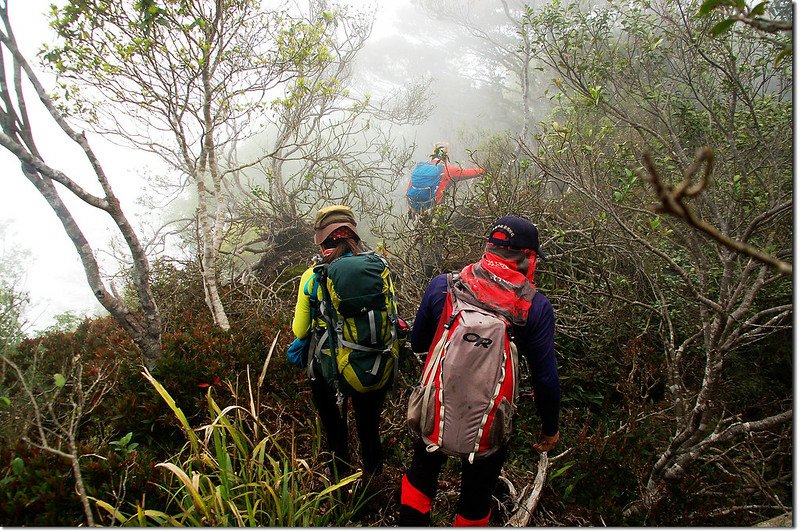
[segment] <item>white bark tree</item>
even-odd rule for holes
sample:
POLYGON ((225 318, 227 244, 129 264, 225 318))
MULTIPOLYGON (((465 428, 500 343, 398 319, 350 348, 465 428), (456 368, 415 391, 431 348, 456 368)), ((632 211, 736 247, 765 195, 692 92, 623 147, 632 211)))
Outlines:
POLYGON ((96 298, 132 338, 141 351, 147 364, 153 364, 161 355, 161 325, 158 307, 152 295, 149 278, 150 266, 144 247, 122 209, 101 163, 93 150, 85 133, 74 129, 55 105, 29 63, 19 50, 8 14, 8 2, 3 2, 0 6, 0 18, 4 26, 0 33, 0 130, 0 144, 19 159, 23 173, 47 202, 59 219, 82 261, 88 282, 96 298), (130 254, 132 269, 131 280, 135 288, 139 308, 132 308, 116 291, 113 285, 104 281, 96 255, 78 222, 71 213, 61 196, 65 191, 86 204, 107 213, 119 230, 130 254), (102 195, 94 195, 78 184, 78 181, 47 163, 37 147, 36 136, 30 117, 26 91, 32 89, 56 128, 65 134, 67 139, 79 147, 87 160, 102 191, 102 195))
MULTIPOLYGON (((330 91, 337 80, 313 80, 335 60, 341 46, 349 46, 336 41, 334 34, 341 21, 338 11, 318 8, 310 15, 285 7, 263 9, 257 0, 208 0, 196 2, 158 1, 102 1, 90 6, 76 0, 57 10, 53 23, 64 41, 43 55, 63 78, 89 90, 86 95, 96 97, 95 106, 90 109, 68 92, 79 111, 97 131, 117 135, 135 147, 155 153, 173 170, 172 183, 193 186, 196 191, 200 262, 207 304, 216 324, 223 329, 231 327, 219 293, 219 255, 227 227, 231 201, 230 182, 244 169, 264 162, 269 166, 280 166, 293 146, 291 138, 281 138, 275 147, 243 160, 239 148, 245 140, 280 120, 274 102, 330 91)), ((278 206, 292 208, 280 178, 271 182, 278 206)))

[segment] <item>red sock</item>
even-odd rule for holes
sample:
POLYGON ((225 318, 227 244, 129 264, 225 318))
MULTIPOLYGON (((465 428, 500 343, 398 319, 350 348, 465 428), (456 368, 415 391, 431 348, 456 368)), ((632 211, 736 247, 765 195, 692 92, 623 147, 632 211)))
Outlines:
POLYGON ((491 511, 484 518, 476 520, 472 520, 465 518, 459 514, 456 515, 453 525, 455 527, 487 527, 491 511))
POLYGON ((418 511, 423 514, 430 512, 432 504, 431 499, 411 484, 406 474, 402 479, 401 488, 401 504, 406 505, 418 511))

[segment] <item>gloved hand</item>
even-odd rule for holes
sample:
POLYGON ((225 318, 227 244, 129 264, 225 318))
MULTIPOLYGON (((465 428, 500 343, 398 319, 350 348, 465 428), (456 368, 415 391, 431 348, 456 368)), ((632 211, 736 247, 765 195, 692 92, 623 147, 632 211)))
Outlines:
POLYGON ((544 452, 552 450, 556 445, 560 437, 560 431, 555 434, 556 435, 548 436, 540 432, 539 438, 537 443, 533 445, 534 449, 540 452, 544 452))
POLYGON ((399 339, 403 340, 407 338, 410 331, 410 327, 408 325, 406 321, 399 317, 397 318, 398 330, 399 339))

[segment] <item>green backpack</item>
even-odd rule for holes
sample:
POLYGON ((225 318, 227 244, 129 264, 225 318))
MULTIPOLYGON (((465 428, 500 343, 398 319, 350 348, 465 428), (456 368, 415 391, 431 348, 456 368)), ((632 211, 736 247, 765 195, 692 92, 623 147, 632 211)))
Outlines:
POLYGON ((396 369, 400 346, 398 339, 397 310, 394 289, 387 263, 373 252, 341 256, 330 263, 316 266, 314 270, 318 278, 322 293, 320 317, 327 325, 314 350, 323 377, 340 394, 362 393, 381 389, 391 383, 396 369))

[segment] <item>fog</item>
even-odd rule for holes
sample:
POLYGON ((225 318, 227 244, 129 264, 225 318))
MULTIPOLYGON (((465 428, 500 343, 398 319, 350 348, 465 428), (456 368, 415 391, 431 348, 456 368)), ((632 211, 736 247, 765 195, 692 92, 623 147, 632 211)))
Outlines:
MULTIPOLYGON (((371 36, 357 57, 351 87, 355 94, 368 95, 376 102, 386 98, 390 103, 397 94, 415 85, 424 85, 426 118, 418 124, 392 126, 392 137, 399 146, 414 147, 411 163, 427 158, 435 141, 449 142, 451 160, 472 166, 469 154, 494 134, 519 131, 522 124, 520 82, 516 74, 516 34, 495 0, 484 0, 466 3, 457 1, 384 0, 380 2, 350 1, 354 8, 375 11, 375 22, 371 36)), ((1 235, 6 249, 28 250, 31 257, 24 270, 21 286, 32 298, 26 317, 31 331, 40 330, 52 324, 54 316, 67 311, 87 315, 101 311, 89 289, 79 259, 56 217, 20 171, 18 161, 3 149, 0 158, 6 178, 5 192, 0 199, 0 222, 6 223, 1 235)), ((106 139, 90 136, 128 215, 145 226, 156 227, 193 210, 192 194, 186 191, 170 204, 161 198, 144 206, 139 200, 144 195, 153 196, 152 177, 163 175, 166 170, 153 157, 112 144, 106 139)), ((50 0, 31 0, 23 4, 11 4, 11 19, 24 53, 35 67, 35 54, 51 34, 45 15, 50 0)), ((77 152, 63 141, 43 135, 37 142, 56 167, 77 176, 82 172, 77 152)), ((107 219, 88 208, 68 200, 78 219, 91 225, 89 236, 93 246, 107 250, 112 234, 107 219)), ((532 115, 534 120, 541 119, 549 106, 542 94, 541 81, 531 82, 531 101, 536 102, 532 115)), ((406 186, 407 176, 397 174, 393 194, 399 199, 406 186)), ((107 259, 106 273, 113 273, 114 263, 108 255, 100 254, 107 259)), ((46 87, 54 83, 53 76, 41 75, 46 87)), ((479 163, 481 155, 480 149, 473 156, 479 163)))

